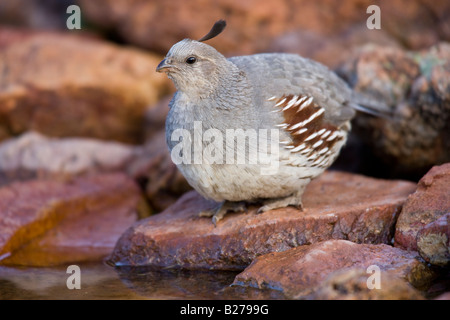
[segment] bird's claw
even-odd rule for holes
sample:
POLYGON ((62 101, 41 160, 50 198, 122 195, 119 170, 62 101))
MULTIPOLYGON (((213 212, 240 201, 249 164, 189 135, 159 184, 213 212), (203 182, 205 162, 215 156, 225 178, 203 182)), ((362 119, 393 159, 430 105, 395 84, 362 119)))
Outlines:
POLYGON ((225 201, 222 203, 214 208, 200 212, 199 215, 201 217, 212 217, 212 222, 216 228, 218 222, 223 219, 227 212, 231 211, 232 212, 247 212, 247 208, 245 203, 243 202, 235 202, 225 201))
POLYGON ((275 199, 269 199, 264 201, 264 205, 260 207, 257 211, 257 215, 265 212, 268 211, 280 208, 284 208, 289 206, 293 206, 299 210, 303 210, 302 200, 301 199, 301 194, 300 196, 296 195, 293 195, 288 197, 275 199))

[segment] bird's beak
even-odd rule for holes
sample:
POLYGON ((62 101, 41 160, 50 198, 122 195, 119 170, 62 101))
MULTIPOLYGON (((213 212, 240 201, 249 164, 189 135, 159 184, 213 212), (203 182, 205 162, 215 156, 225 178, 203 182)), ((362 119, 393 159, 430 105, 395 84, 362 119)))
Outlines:
POLYGON ((166 58, 162 60, 158 65, 156 69, 156 72, 165 72, 166 70, 171 68, 172 67, 167 60, 169 60, 166 58))

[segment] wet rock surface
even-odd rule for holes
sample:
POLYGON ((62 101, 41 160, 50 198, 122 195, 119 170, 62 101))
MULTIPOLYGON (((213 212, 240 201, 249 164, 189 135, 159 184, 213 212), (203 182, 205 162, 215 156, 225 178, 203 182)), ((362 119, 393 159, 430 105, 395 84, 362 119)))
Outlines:
MULTIPOLYGON (((348 268, 361 268, 366 271, 370 266, 374 266, 395 276, 406 280, 416 286, 421 286, 433 278, 433 272, 417 259, 417 253, 409 252, 383 244, 374 245, 368 244, 358 244, 344 240, 330 240, 315 244, 302 246, 281 252, 274 252, 257 257, 248 268, 235 277, 234 284, 262 288, 271 288, 283 291, 288 297, 302 297, 308 294, 329 275, 336 271, 348 268)), ((366 284, 369 277, 372 272, 366 274, 366 284)))
POLYGON ((110 253, 120 234, 132 223, 137 220, 138 214, 137 210, 140 199, 140 193, 136 184, 129 178, 123 174, 111 173, 71 179, 64 181, 44 181, 38 180, 13 183, 0 189, 0 255, 2 264, 39 265, 49 265, 81 260, 98 259, 110 253))
POLYGON ((214 205, 193 191, 186 194, 175 204, 162 213, 136 223, 122 235, 110 259, 115 265, 148 265, 166 267, 175 266, 192 269, 243 270, 256 256, 275 251, 283 251, 296 246, 314 243, 330 239, 346 239, 359 243, 389 243, 393 235, 393 228, 397 216, 406 197, 415 190, 415 185, 409 182, 380 180, 339 172, 327 172, 310 184, 304 196, 304 212, 292 208, 278 209, 260 215, 256 214, 257 207, 250 208, 248 213, 229 214, 215 228, 210 219, 198 217, 199 212, 214 205))

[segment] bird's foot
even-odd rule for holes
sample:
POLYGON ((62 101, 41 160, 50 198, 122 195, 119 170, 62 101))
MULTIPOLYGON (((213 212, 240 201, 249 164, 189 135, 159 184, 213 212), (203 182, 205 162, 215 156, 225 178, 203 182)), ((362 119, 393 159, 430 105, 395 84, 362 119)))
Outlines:
POLYGON ((284 208, 288 206, 292 206, 300 210, 303 210, 302 199, 302 194, 295 194, 290 196, 282 198, 269 199, 263 200, 263 206, 260 207, 257 212, 259 214, 263 213, 267 211, 280 208, 284 208))
POLYGON ((240 202, 224 201, 216 207, 208 210, 205 210, 199 213, 200 218, 201 217, 212 217, 212 223, 216 226, 218 221, 222 220, 226 213, 230 212, 247 212, 246 202, 240 202))

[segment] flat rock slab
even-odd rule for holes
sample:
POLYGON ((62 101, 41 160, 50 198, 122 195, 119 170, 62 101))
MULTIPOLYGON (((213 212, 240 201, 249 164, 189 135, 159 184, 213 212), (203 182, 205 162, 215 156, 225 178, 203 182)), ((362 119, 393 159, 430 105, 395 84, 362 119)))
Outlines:
POLYGON ((304 212, 290 207, 256 214, 257 207, 251 207, 247 213, 230 213, 214 227, 210 218, 198 218, 198 213, 213 206, 213 202, 207 201, 194 191, 187 193, 176 203, 161 213, 137 222, 122 235, 109 260, 116 265, 147 265, 165 267, 178 267, 192 269, 242 270, 251 263, 253 259, 260 255, 276 251, 282 251, 299 246, 332 239, 344 239, 359 243, 387 243, 391 240, 395 221, 407 196, 415 190, 415 184, 409 182, 380 180, 347 173, 329 171, 325 173, 309 185, 304 195, 304 212))
MULTIPOLYGON (((381 271, 389 271, 393 275, 406 280, 414 285, 421 286, 434 275, 428 268, 416 259, 417 253, 406 251, 383 244, 374 245, 368 244, 357 244, 344 240, 330 240, 311 245, 298 247, 282 252, 275 252, 256 258, 254 262, 235 278, 234 284, 262 288, 270 288, 283 291, 289 297, 297 297, 306 295, 312 291, 334 272, 348 268, 361 268, 365 270, 370 266, 376 266, 381 271)), ((367 279, 374 273, 372 268, 367 275, 367 279)), ((383 287, 382 278, 379 285, 383 287)))
POLYGON ((0 260, 2 264, 29 265, 51 265, 60 263, 98 259, 110 254, 118 238, 138 217, 137 210, 141 196, 140 190, 131 178, 119 173, 107 173, 60 181, 38 180, 16 183, 0 188, 0 260))

